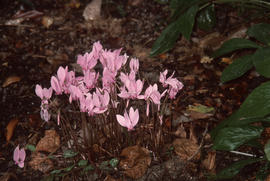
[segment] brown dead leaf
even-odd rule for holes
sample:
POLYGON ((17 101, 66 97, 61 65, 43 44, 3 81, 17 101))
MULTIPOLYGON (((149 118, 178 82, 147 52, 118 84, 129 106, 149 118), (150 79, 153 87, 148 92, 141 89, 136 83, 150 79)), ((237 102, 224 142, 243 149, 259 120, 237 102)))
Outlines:
POLYGON ((187 111, 190 116, 193 120, 201 119, 205 119, 213 116, 213 114, 209 113, 202 113, 194 111, 187 111))
POLYGON ((190 131, 189 140, 196 144, 198 144, 198 140, 194 130, 194 126, 192 124, 189 129, 190 131))
POLYGON ((199 146, 195 143, 189 140, 190 139, 181 138, 179 139, 175 139, 173 142, 174 149, 176 154, 182 159, 185 160, 189 160, 187 159, 193 158, 195 160, 199 160, 201 155, 200 153, 199 146))
POLYGON ((206 159, 205 158, 202 162, 203 167, 212 172, 213 173, 215 172, 216 164, 215 165, 216 157, 216 151, 210 151, 207 156, 206 159))
POLYGON ((34 152, 33 154, 32 152, 31 161, 30 160, 29 165, 32 169, 37 170, 38 170, 44 173, 48 173, 49 171, 53 169, 54 166, 53 163, 46 155, 39 152, 34 152))
POLYGON ((43 16, 42 21, 41 22, 44 27, 49 28, 53 23, 53 18, 47 16, 43 16))
POLYGON ((174 133, 174 135, 180 138, 186 138, 187 134, 183 126, 183 124, 179 124, 177 129, 174 133))
POLYGON ((151 158, 149 152, 150 151, 145 148, 141 147, 137 145, 135 146, 131 146, 124 149, 122 151, 120 155, 121 156, 125 158, 126 159, 121 160, 119 164, 120 168, 122 168, 123 169, 125 174, 130 177, 134 179, 137 179, 143 176, 147 170, 147 169, 151 162, 151 158))
POLYGON ((92 21, 97 19, 100 18, 101 7, 102 1, 103 0, 92 0, 86 7, 84 10, 83 15, 84 19, 87 21, 92 21))
POLYGON ((17 76, 11 76, 7 78, 4 82, 2 86, 4 88, 10 85, 11 84, 18 82, 21 80, 21 77, 17 76))
POLYGON ((222 63, 231 64, 233 62, 231 58, 223 57, 221 60, 222 63))
POLYGON ((35 129, 39 129, 43 121, 41 119, 39 114, 32 114, 28 116, 28 126, 31 128, 35 129))
POLYGON ((14 119, 12 119, 8 124, 6 128, 6 141, 9 142, 14 132, 14 130, 16 126, 17 125, 19 120, 16 118, 14 119))
POLYGON ((266 181, 270 181, 270 174, 269 174, 266 179, 266 181))
POLYGON ((60 146, 60 137, 56 132, 55 130, 46 130, 45 132, 45 136, 39 141, 36 147, 36 151, 43 151, 51 153, 56 151, 60 146))

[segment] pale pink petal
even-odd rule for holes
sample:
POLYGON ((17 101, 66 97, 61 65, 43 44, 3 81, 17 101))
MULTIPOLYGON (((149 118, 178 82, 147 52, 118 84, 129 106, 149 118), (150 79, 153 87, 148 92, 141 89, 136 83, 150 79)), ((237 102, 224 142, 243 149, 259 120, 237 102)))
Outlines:
POLYGON ((42 99, 43 99, 43 94, 42 87, 41 86, 37 84, 35 90, 36 95, 42 99))
POLYGON ((21 148, 19 154, 20 161, 24 162, 26 155, 24 148, 21 148))
POLYGON ((24 167, 24 162, 21 162, 21 160, 18 164, 19 167, 22 168, 24 167))
POLYGON ((116 117, 119 124, 124 127, 127 127, 127 123, 126 119, 122 116, 117 114, 116 117))
POLYGON ((51 81, 51 86, 53 90, 54 90, 56 94, 61 94, 62 93, 62 89, 57 78, 54 76, 52 76, 51 81))
POLYGON ((13 159, 15 162, 16 163, 20 162, 19 161, 19 153, 20 149, 19 151, 19 146, 17 146, 14 151, 13 155, 13 159))
POLYGON ((57 72, 57 76, 59 80, 61 85, 63 85, 65 80, 66 74, 67 73, 65 69, 61 66, 60 66, 57 72))

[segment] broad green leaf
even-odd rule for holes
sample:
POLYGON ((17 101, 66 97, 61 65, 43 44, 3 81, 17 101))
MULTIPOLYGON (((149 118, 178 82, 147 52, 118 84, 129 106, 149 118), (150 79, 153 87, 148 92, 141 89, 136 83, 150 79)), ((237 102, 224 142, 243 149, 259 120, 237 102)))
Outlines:
POLYGON ((242 160, 235 163, 226 168, 221 171, 216 175, 215 179, 219 180, 220 179, 230 179, 232 178, 239 173, 241 169, 245 167, 245 166, 262 160, 261 158, 251 158, 253 159, 242 160))
POLYGON ((268 78, 270 78, 270 47, 265 47, 267 48, 262 48, 258 49, 252 57, 254 66, 255 66, 256 70, 259 74, 264 76, 268 78))
POLYGON ((222 83, 224 83, 237 78, 241 76, 245 73, 250 69, 254 66, 253 65, 251 55, 248 55, 241 57, 233 61, 233 63, 227 66, 222 73, 221 78, 222 83))
POLYGON ((175 21, 168 26, 161 34, 160 36, 155 42, 150 53, 150 56, 155 56, 159 54, 163 53, 171 49, 172 48, 179 37, 180 33, 182 33, 185 38, 189 40, 194 23, 195 16, 198 10, 198 6, 192 6, 186 13, 181 16, 175 21))
POLYGON ((228 151, 234 150, 240 146, 241 145, 253 139, 259 138, 263 130, 263 127, 259 127, 248 125, 242 125, 244 126, 236 127, 227 127, 220 130, 217 135, 214 141, 213 149, 219 150, 223 150, 228 151))
POLYGON ((116 158, 112 158, 114 159, 111 159, 109 163, 110 163, 110 164, 113 168, 117 167, 117 166, 119 162, 120 161, 116 158))
POLYGON ((197 26, 201 29, 205 31, 209 31, 214 27, 216 23, 215 8, 214 4, 211 5, 203 9, 198 13, 197 18, 197 26))
POLYGON ((270 114, 270 81, 263 83, 252 91, 243 103, 237 112, 238 119, 239 118, 245 119, 250 118, 262 118, 270 114))
POLYGON ((263 166, 262 165, 260 169, 256 174, 256 180, 259 181, 265 181, 269 173, 268 174, 270 167, 270 162, 266 162, 263 166))
POLYGON ((251 37, 253 37, 259 41, 269 46, 270 44, 270 24, 262 23, 258 24, 257 24, 253 26, 248 29, 247 34, 251 37))
POLYGON ((260 48, 260 46, 253 42, 249 40, 245 39, 238 38, 234 38, 234 39, 229 40, 224 43, 223 44, 223 45, 211 56, 215 58, 232 52, 240 49, 251 48, 260 48))
POLYGON ((29 151, 33 152, 37 149, 36 148, 35 146, 31 144, 27 144, 26 147, 26 149, 31 150, 29 151))
POLYGON ((75 152, 71 150, 66 150, 63 154, 64 158, 70 158, 75 156, 79 153, 77 152, 75 152))
POLYGON ((83 167, 81 166, 86 166, 88 162, 87 160, 81 160, 78 162, 78 166, 83 167))
POLYGON ((264 148, 264 151, 266 155, 266 157, 268 160, 269 162, 270 160, 270 140, 268 140, 268 141, 264 148))

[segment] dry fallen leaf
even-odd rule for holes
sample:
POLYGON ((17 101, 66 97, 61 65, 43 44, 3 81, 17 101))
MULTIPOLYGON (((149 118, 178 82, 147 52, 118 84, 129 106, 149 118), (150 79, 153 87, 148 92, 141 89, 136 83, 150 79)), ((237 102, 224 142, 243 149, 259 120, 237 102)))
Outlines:
POLYGON ((206 159, 204 159, 202 163, 203 167, 210 171, 214 173, 215 172, 216 164, 215 165, 216 157, 216 151, 210 151, 207 156, 206 159))
POLYGON ((6 141, 9 142, 14 132, 14 130, 16 126, 18 123, 18 119, 14 118, 16 119, 12 119, 8 124, 6 128, 6 141))
POLYGON ((30 160, 29 165, 32 169, 37 170, 38 170, 44 173, 48 173, 49 171, 53 169, 54 166, 53 163, 46 155, 39 152, 34 152, 33 154, 32 152, 31 161, 30 160))
POLYGON ((146 148, 141 147, 137 145, 135 146, 128 147, 124 149, 123 149, 120 155, 121 156, 125 158, 126 159, 121 160, 119 164, 119 167, 124 170, 124 173, 128 176, 134 179, 137 179, 143 176, 147 170, 147 169, 151 162, 151 158, 149 152, 146 148))
POLYGON ((200 61, 200 63, 204 64, 205 63, 211 63, 213 60, 214 59, 207 56, 203 56, 200 61))
POLYGON ((91 21, 99 18, 100 16, 101 8, 102 0, 92 0, 86 7, 84 10, 83 15, 84 19, 87 21, 91 21))
POLYGON ((2 86, 3 87, 5 88, 6 87, 13 83, 19 82, 21 79, 21 77, 17 76, 11 76, 7 78, 4 82, 2 86))
POLYGON ((222 63, 231 64, 233 62, 231 58, 229 58, 223 57, 221 60, 222 63))
POLYGON ((47 28, 49 28, 53 23, 53 18, 47 16, 43 16, 42 21, 42 25, 47 28))
POLYGON ((51 153, 51 152, 55 152, 60 146, 60 137, 56 132, 55 130, 46 130, 45 132, 45 136, 39 141, 36 147, 36 151, 43 151, 51 153))
POLYGON ((174 150, 179 157, 184 160, 188 160, 192 158, 195 160, 199 160, 200 158, 200 153, 199 146, 195 143, 189 140, 189 139, 182 138, 180 139, 175 139, 173 142, 174 150))

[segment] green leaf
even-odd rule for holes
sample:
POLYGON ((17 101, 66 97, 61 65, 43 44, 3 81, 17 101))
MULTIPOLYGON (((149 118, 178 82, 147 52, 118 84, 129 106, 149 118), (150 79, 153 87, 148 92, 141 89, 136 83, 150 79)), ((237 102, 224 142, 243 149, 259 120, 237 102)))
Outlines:
POLYGON ((213 149, 219 150, 223 150, 228 151, 234 150, 240 146, 241 145, 253 139, 259 138, 263 130, 263 127, 259 127, 248 125, 243 125, 245 126, 235 127, 227 127, 220 130, 216 137, 214 141, 213 149))
POLYGON ((264 181, 266 180, 269 173, 270 166, 270 162, 266 162, 263 166, 262 165, 260 169, 257 173, 256 176, 256 180, 259 181, 264 181))
POLYGON ((194 23, 195 16, 198 10, 198 6, 192 6, 186 13, 181 16, 175 21, 168 26, 161 34, 159 38, 155 41, 149 56, 155 56, 159 54, 163 53, 171 49, 172 48, 179 37, 180 33, 182 33, 185 38, 189 40, 194 23))
POLYGON ((263 83, 252 91, 243 103, 237 113, 237 115, 238 117, 243 119, 252 118, 262 118, 266 116, 270 113, 270 81, 263 83))
POLYGON ((66 150, 66 152, 65 150, 63 154, 64 158, 70 158, 75 156, 79 153, 77 152, 75 152, 71 150, 66 150))
POLYGON ((224 128, 228 126, 237 126, 249 124, 254 122, 258 122, 260 121, 264 122, 268 122, 270 121, 270 117, 265 117, 270 114, 270 81, 269 81, 262 84, 253 90, 251 93, 246 99, 239 109, 235 112, 229 117, 225 120, 221 122, 218 126, 211 131, 211 136, 214 140, 216 136, 219 131, 224 128))
POLYGON ((51 174, 57 174, 61 173, 62 170, 54 170, 49 173, 51 174))
POLYGON ((209 31, 214 27, 216 23, 215 8, 214 4, 211 5, 203 9, 198 13, 197 18, 197 24, 199 28, 205 31, 209 31))
POLYGON ((253 57, 253 63, 255 67, 257 72, 261 75, 266 76, 264 77, 270 78, 270 47, 264 47, 266 48, 262 48, 258 49, 252 57, 253 57))
POLYGON ((68 172, 72 170, 75 166, 75 164, 72 165, 63 169, 65 172, 68 172))
POLYGON ((248 48, 260 48, 260 46, 253 42, 249 40, 245 39, 238 38, 234 38, 234 39, 229 40, 224 43, 223 44, 223 45, 211 56, 215 58, 232 52, 236 50, 248 48))
POLYGON ((219 172, 216 176, 215 179, 230 179, 232 178, 239 173, 241 169, 245 167, 245 166, 262 160, 261 158, 251 158, 253 159, 242 160, 235 163, 219 172))
POLYGON ((81 166, 86 166, 88 162, 87 160, 81 160, 78 162, 78 166, 83 167, 81 166))
POLYGON ((89 165, 83 169, 84 172, 91 171, 95 170, 93 169, 95 168, 91 165, 89 165))
POLYGON ((254 66, 253 65, 251 55, 247 55, 242 57, 241 57, 233 61, 233 63, 226 67, 224 71, 222 72, 221 79, 222 83, 224 83, 237 78, 241 76, 245 73, 250 69, 254 66))
POLYGON ((36 148, 35 146, 31 144, 27 144, 26 147, 26 149, 31 150, 29 151, 33 152, 37 149, 36 148))
POLYGON ((109 163, 113 168, 117 167, 117 166, 119 162, 120 161, 116 158, 112 158, 114 159, 111 159, 109 163))
POLYGON ((268 140, 268 141, 264 148, 264 151, 266 155, 266 157, 268 160, 269 162, 270 160, 270 140, 268 140))
POLYGON ((270 24, 262 23, 258 24, 257 24, 253 26, 248 29, 247 34, 251 37, 253 37, 259 41, 267 45, 270 45, 270 24))

